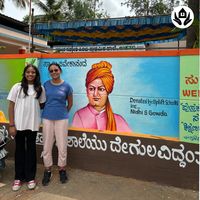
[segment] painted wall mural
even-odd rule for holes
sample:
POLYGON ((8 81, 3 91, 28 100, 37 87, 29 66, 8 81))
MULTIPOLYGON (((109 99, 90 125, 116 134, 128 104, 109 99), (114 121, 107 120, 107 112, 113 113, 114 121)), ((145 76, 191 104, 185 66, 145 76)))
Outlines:
POLYGON ((0 78, 0 122, 8 122, 8 103, 7 98, 9 91, 14 84, 21 81, 23 70, 25 66, 25 65, 30 64, 30 63, 36 65, 34 66, 38 66, 38 59, 36 58, 18 58, 14 59, 0 59, 0 71, 1 69, 0 78))
MULTIPOLYGON (((117 51, 109 55, 105 53, 91 54, 88 58, 86 52, 79 57, 79 53, 47 55, 42 54, 36 58, 0 58, 0 128, 8 130, 8 103, 6 99, 9 91, 13 84, 20 81, 24 66, 28 63, 34 63, 40 70, 42 83, 49 79, 48 67, 51 62, 59 63, 62 67, 62 78, 73 86, 74 104, 70 113, 69 124, 70 122, 69 135, 67 140, 69 153, 68 164, 72 167, 116 175, 158 182, 179 187, 194 189, 199 188, 199 96, 199 55, 179 56, 180 51, 163 55, 161 51, 152 57, 150 52, 137 53, 138 56, 122 56, 120 52, 116 57, 117 51), (99 108, 103 110, 99 113, 99 108)), ((41 128, 36 137, 38 161, 42 162, 41 156, 43 140, 41 128)), ((14 143, 12 139, 6 146, 9 155, 14 156, 14 143)), ((53 157, 58 150, 54 148, 53 157)))
POLYGON ((0 78, 0 122, 8 122, 8 103, 7 99, 8 93, 10 89, 13 85, 21 80, 21 77, 25 63, 25 59, 0 59, 0 71, 1 69, 0 78))
POLYGON ((180 131, 180 140, 183 141, 194 143, 198 143, 199 141, 199 131, 200 133, 199 124, 199 119, 200 107, 199 100, 200 96, 199 81, 200 76, 199 75, 199 56, 184 56, 180 57, 180 78, 181 76, 180 85, 180 119, 179 123, 180 131))
POLYGON ((38 66, 41 73, 42 84, 51 77, 48 72, 48 65, 53 62, 61 64, 63 72, 61 77, 72 85, 74 92, 74 104, 70 114, 70 120, 71 129, 76 128, 81 130, 88 129, 96 132, 101 131, 119 133, 127 133, 137 135, 143 134, 156 137, 167 137, 186 142, 199 144, 199 73, 198 62, 199 56, 191 55, 193 56, 179 56, 135 57, 114 57, 74 58, 24 58, 0 59, 0 66, 1 70, 0 79, 0 122, 8 122, 8 116, 7 109, 8 103, 6 99, 10 88, 15 83, 20 81, 24 65, 31 62, 38 66), (116 127, 113 130, 108 128, 106 120, 108 116, 107 108, 108 100, 114 117, 112 118, 110 127, 116 127), (104 101, 105 112, 99 114, 95 108, 99 106, 104 101), (90 120, 86 120, 82 111, 87 109, 87 118, 88 112, 94 115, 90 120), (96 79, 100 81, 100 87, 95 83, 96 79), (95 74, 91 69, 96 65, 95 74), (104 65, 100 71, 100 65, 104 65), (88 76, 89 72, 92 79, 88 76), (97 96, 93 96, 96 92, 97 96))
POLYGON ((39 66, 43 83, 49 79, 48 69, 48 65, 53 62, 61 64, 63 72, 61 77, 72 85, 74 92, 74 105, 71 112, 70 119, 72 126, 76 128, 104 130, 108 130, 103 123, 103 114, 97 116, 96 111, 91 108, 91 104, 98 104, 100 97, 107 95, 106 102, 108 98, 114 114, 117 126, 118 120, 125 125, 117 128, 116 132, 130 132, 141 134, 147 134, 157 136, 165 136, 179 139, 179 129, 178 125, 179 111, 179 57, 130 57, 128 58, 86 58, 82 59, 78 58, 68 59, 41 59, 39 66), (103 93, 98 96, 92 96, 96 87, 94 81, 92 86, 88 88, 90 82, 87 73, 88 75, 89 70, 92 81, 98 79, 102 80, 100 86, 98 93, 103 93), (98 117, 102 120, 92 120, 92 115, 90 116, 90 112, 93 112, 96 118, 98 117), (91 117, 91 119, 86 122, 84 121, 85 117, 83 112, 87 112, 87 117, 91 117), (91 71, 91 66, 97 65, 98 70, 94 72, 91 71), (110 76, 112 80, 108 81, 107 86, 104 83, 110 76), (103 67, 104 73, 100 69, 100 65, 106 65, 103 67), (110 70, 104 68, 109 64, 110 70), (104 74, 109 75, 105 79, 104 74), (87 79, 89 83, 85 83, 87 79))

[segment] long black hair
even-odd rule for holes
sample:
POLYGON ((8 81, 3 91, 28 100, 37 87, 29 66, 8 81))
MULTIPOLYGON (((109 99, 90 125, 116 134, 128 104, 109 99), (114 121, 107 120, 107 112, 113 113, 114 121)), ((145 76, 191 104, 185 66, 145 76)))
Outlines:
POLYGON ((40 78, 40 74, 38 68, 35 66, 31 64, 28 64, 24 69, 22 76, 23 76, 21 82, 21 86, 26 97, 27 95, 28 97, 28 82, 25 76, 25 74, 28 69, 28 68, 32 67, 35 71, 36 75, 33 85, 34 85, 34 88, 36 92, 37 93, 36 98, 37 99, 41 96, 42 90, 40 78))

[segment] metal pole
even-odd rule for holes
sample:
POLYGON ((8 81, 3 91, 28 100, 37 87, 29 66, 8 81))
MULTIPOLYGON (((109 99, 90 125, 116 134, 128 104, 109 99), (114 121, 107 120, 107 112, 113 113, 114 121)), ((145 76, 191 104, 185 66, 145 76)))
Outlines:
POLYGON ((34 8, 32 8, 31 22, 31 36, 32 40, 31 41, 31 53, 35 52, 34 51, 34 47, 33 38, 34 33, 33 35, 33 20, 34 12, 34 8))
POLYGON ((30 51, 31 48, 31 23, 32 25, 31 20, 31 7, 32 1, 30 0, 29 7, 29 44, 28 51, 30 54, 31 50, 30 51))

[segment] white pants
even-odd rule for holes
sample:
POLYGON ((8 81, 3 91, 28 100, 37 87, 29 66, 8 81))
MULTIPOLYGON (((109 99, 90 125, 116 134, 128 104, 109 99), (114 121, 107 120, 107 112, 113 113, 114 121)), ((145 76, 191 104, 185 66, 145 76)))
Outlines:
POLYGON ((43 119, 43 153, 42 153, 44 165, 47 168, 51 167, 53 165, 52 152, 53 145, 56 139, 56 143, 58 150, 58 164, 56 164, 60 167, 65 167, 67 163, 67 146, 68 126, 68 119, 60 120, 51 120, 43 119))

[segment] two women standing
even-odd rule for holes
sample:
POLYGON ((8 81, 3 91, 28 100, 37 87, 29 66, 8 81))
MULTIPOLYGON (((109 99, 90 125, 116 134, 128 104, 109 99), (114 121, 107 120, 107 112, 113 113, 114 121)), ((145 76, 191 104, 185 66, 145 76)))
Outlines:
POLYGON ((52 158, 52 149, 55 139, 58 150, 58 162, 60 178, 61 183, 65 183, 67 179, 66 168, 67 151, 68 119, 68 114, 73 104, 72 89, 70 85, 60 78, 62 70, 58 64, 51 64, 48 69, 52 79, 48 81, 41 87, 40 76, 38 69, 33 65, 29 64, 24 69, 23 76, 21 82, 14 85, 11 89, 7 98, 9 101, 9 119, 10 123, 9 128, 9 133, 15 140, 16 147, 15 152, 15 178, 12 187, 13 191, 16 191, 20 189, 23 182, 27 182, 28 189, 34 189, 36 185, 35 177, 36 173, 36 138, 40 123, 40 105, 45 104, 42 116, 43 120, 43 159, 45 168, 44 175, 42 182, 44 186, 48 185, 51 175, 51 166, 53 165, 52 158), (68 103, 66 107, 66 102, 68 103))

